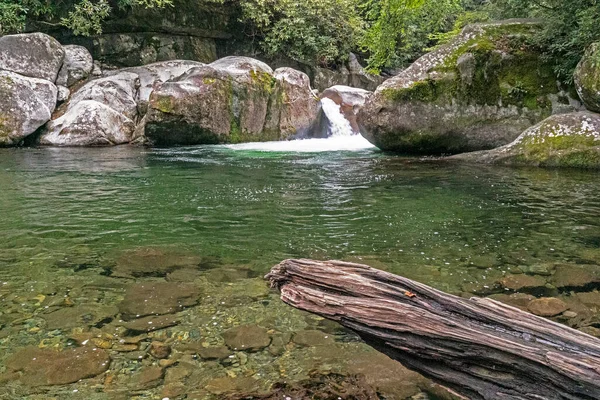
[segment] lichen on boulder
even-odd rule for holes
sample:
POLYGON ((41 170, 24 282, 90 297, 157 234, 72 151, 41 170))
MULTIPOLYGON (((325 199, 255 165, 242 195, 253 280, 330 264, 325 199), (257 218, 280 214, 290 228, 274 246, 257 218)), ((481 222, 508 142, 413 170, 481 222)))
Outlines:
POLYGON ((586 108, 591 111, 600 112, 600 42, 591 45, 586 51, 575 71, 574 76, 574 82, 578 93, 586 108))
POLYGON ((551 167, 568 167, 592 169, 600 169, 600 115, 588 112, 579 112, 552 116, 527 130, 516 140, 510 144, 496 149, 458 155, 450 158, 474 162, 510 165, 521 165, 551 167))
POLYGON ((359 113, 359 122, 363 135, 374 144, 384 150, 413 154, 433 154, 456 153, 494 148, 512 142, 524 130, 553 114, 574 111, 581 105, 559 87, 551 65, 543 60, 541 53, 529 40, 541 27, 535 21, 511 20, 495 23, 470 25, 453 41, 425 55, 401 73, 383 83, 359 113))

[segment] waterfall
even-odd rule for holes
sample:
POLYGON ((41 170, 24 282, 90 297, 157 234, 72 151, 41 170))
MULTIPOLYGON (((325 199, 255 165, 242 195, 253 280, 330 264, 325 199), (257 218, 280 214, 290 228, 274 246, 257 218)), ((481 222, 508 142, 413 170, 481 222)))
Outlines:
POLYGON ((329 123, 329 128, 328 137, 336 137, 351 136, 355 134, 349 121, 344 116, 341 111, 341 107, 332 100, 328 98, 323 98, 321 101, 322 110, 329 123))
POLYGON ((320 130, 325 137, 325 129, 327 138, 310 138, 294 140, 257 143, 247 143, 232 145, 225 145, 227 149, 239 151, 278 152, 305 153, 312 153, 334 151, 362 151, 376 148, 359 134, 355 134, 350 123, 341 112, 339 105, 329 98, 325 98, 321 100, 320 130))

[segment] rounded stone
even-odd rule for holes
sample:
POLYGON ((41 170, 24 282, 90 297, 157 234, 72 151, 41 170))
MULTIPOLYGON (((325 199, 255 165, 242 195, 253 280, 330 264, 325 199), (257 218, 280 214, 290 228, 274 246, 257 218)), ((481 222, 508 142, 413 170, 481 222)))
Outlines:
POLYGON ((539 316, 548 317, 552 317, 558 315, 562 313, 568 309, 567 305, 561 300, 556 298, 541 298, 531 301, 528 305, 528 310, 532 313, 539 316))

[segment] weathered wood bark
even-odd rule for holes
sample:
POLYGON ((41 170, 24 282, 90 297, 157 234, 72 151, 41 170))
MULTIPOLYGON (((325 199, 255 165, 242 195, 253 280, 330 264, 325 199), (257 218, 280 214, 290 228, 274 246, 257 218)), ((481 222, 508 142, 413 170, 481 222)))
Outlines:
POLYGON ((600 399, 600 340, 578 331, 492 300, 479 298, 465 299, 443 293, 425 285, 363 265, 336 261, 286 260, 274 268, 267 277, 275 287, 280 288, 282 301, 295 307, 337 321, 356 332, 370 345, 406 366, 459 393, 470 399, 600 399))

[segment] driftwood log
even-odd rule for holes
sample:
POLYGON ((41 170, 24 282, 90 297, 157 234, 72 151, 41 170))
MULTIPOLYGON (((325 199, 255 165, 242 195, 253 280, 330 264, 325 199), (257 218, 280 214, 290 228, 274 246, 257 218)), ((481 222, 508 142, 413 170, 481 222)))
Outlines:
POLYGON ((289 305, 336 321, 359 334, 366 343, 408 367, 470 399, 501 400, 514 399, 600 399, 600 340, 578 331, 492 300, 477 298, 466 299, 447 294, 411 280, 358 264, 337 261, 287 260, 274 267, 267 277, 273 286, 280 290, 282 300, 289 305))

